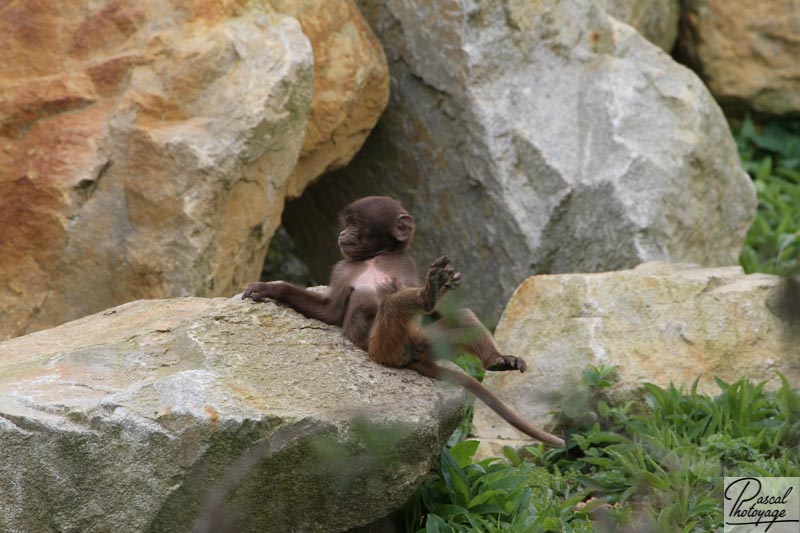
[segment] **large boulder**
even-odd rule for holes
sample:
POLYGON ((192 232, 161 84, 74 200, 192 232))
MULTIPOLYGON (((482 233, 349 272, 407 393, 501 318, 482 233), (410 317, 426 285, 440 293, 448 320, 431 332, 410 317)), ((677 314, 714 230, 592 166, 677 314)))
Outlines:
POLYGON ((314 52, 313 95, 303 146, 297 164, 289 178, 286 195, 291 198, 299 196, 308 185, 324 173, 345 166, 361 147, 387 105, 389 96, 389 76, 387 63, 381 46, 353 0, 270 0, 269 4, 281 12, 297 19, 305 35, 309 38, 314 52))
POLYGON ((351 0, 288 0, 269 2, 100 1, 66 0, 55 3, 25 2, 5 6, 0 21, 0 34, 6 36, 0 59, 0 339, 47 327, 132 299, 185 295, 213 296, 231 294, 259 276, 270 237, 278 226, 286 196, 298 192, 321 172, 347 162, 377 119, 387 98, 388 75, 381 49, 351 0))
POLYGON ((402 506, 429 470, 450 433, 461 419, 463 392, 408 371, 379 366, 343 337, 341 331, 271 303, 218 299, 185 298, 134 302, 54 328, 0 343, 0 523, 6 531, 189 531, 195 523, 201 531, 219 531, 224 524, 238 531, 340 531, 371 522, 402 506))
POLYGON ((193 2, 93 2, 71 0, 60 3, 22 2, 6 8, 0 21, 0 33, 11 37, 0 52, 0 129, 3 149, 0 153, 0 338, 49 326, 136 298, 181 294, 218 295, 230 292, 258 274, 268 238, 278 223, 285 185, 301 150, 311 98, 312 49, 296 20, 264 9, 211 6, 193 2))
POLYGON ((749 110, 776 115, 797 115, 800 111, 800 9, 795 0, 761 0, 754 2, 743 0, 685 0, 679 45, 682 56, 699 73, 719 102, 733 113, 749 110))
POLYGON ((331 263, 337 259, 335 216, 345 203, 367 194, 395 195, 416 218, 416 255, 421 267, 446 252, 465 273, 468 303, 492 323, 515 287, 531 273, 610 270, 631 267, 645 260, 680 260, 712 265, 735 263, 756 207, 753 183, 740 168, 738 154, 723 114, 699 78, 629 27, 615 20, 590 0, 497 2, 364 0, 361 7, 386 50, 392 76, 392 95, 386 113, 350 166, 327 175, 288 206, 283 221, 316 279, 325 279, 331 263))
MULTIPOLYGON (((780 277, 761 274, 744 275, 740 267, 707 268, 649 262, 632 270, 608 273, 537 276, 529 278, 514 293, 497 328, 496 338, 504 352, 525 357, 529 370, 524 374, 505 373, 488 375, 485 382, 526 419, 549 428, 554 423, 553 413, 577 386, 586 365, 618 365, 618 381, 612 393, 618 402, 640 398, 641 384, 646 381, 664 387, 672 383, 689 387, 699 377, 698 392, 714 394, 720 392, 712 378, 716 376, 730 383, 742 378, 766 382, 771 389, 781 384, 775 372, 782 372, 793 386, 800 386, 800 321, 788 312, 780 277)), ((476 403, 474 421, 476 435, 487 438, 519 439, 525 436, 497 420, 491 411, 476 403)))

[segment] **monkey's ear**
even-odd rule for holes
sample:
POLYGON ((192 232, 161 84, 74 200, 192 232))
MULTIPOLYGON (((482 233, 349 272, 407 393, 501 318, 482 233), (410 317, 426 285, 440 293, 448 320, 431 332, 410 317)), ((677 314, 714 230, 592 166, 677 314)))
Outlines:
POLYGON ((401 242, 406 242, 410 241, 413 231, 413 218, 407 214, 401 214, 396 218, 394 226, 392 230, 392 234, 394 238, 401 242))

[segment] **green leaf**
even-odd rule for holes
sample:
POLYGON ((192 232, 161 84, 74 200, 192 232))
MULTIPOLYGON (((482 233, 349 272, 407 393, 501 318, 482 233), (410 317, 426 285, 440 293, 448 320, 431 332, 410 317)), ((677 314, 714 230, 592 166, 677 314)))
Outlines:
POLYGON ((462 475, 463 473, 457 470, 452 465, 446 465, 445 467, 451 474, 452 483, 455 490, 455 499, 456 503, 466 506, 470 498, 470 493, 466 478, 462 475))
POLYGON ((425 526, 425 533, 449 533, 454 530, 440 517, 433 513, 427 515, 425 526))
POLYGON ((471 460, 477 451, 480 443, 475 440, 465 440, 450 448, 449 452, 453 457, 458 466, 462 468, 471 463, 471 460))
POLYGON ((431 508, 432 512, 446 521, 450 521, 457 517, 469 514, 469 512, 466 508, 452 504, 437 504, 431 508))
POLYGON ((761 160, 756 170, 756 179, 761 181, 767 180, 772 173, 772 157, 768 156, 761 160))
POLYGON ((503 453, 506 459, 510 462, 512 466, 518 466, 522 461, 517 451, 513 447, 509 446, 504 446, 503 453))
POLYGON ((493 525, 488 521, 482 518, 478 515, 472 514, 467 517, 470 524, 474 530, 479 531, 490 531, 493 525))
POLYGON ((474 507, 485 503, 495 496, 501 496, 506 494, 506 491, 500 490, 486 490, 472 498, 468 506, 470 509, 474 507))
POLYGON ((507 514, 505 510, 497 505, 489 504, 481 504, 470 509, 472 517, 476 514, 481 515, 503 515, 507 514))
POLYGON ((583 457, 578 459, 580 461, 585 463, 603 467, 610 467, 616 464, 614 460, 608 458, 600 457, 583 457))
POLYGON ((630 442, 628 441, 630 440, 626 437, 617 433, 609 432, 599 432, 591 435, 587 440, 592 444, 622 443, 630 442))

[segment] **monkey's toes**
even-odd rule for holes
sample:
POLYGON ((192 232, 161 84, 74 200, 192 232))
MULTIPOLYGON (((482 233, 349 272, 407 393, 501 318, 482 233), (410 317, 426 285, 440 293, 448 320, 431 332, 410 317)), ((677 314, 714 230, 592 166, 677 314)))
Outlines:
POLYGON ((430 268, 432 269, 436 268, 436 269, 445 267, 449 262, 449 258, 446 256, 442 256, 436 260, 432 263, 430 268))
POLYGON ((449 279, 445 285, 446 288, 451 289, 457 288, 460 286, 462 278, 462 273, 453 271, 450 275, 449 279))
POLYGON ((426 283, 421 293, 420 301, 423 308, 426 312, 431 311, 435 306, 439 298, 443 296, 446 291, 459 286, 462 275, 449 265, 449 260, 446 256, 442 256, 434 262, 428 270, 426 283))
POLYGON ((453 271, 452 267, 445 267, 446 263, 443 265, 436 265, 441 262, 441 258, 439 259, 428 269, 427 277, 429 284, 433 284, 437 290, 446 283, 448 282, 452 275, 452 274, 447 271, 453 271))
POLYGON ((487 370, 494 371, 505 371, 518 370, 521 372, 525 372, 527 366, 524 360, 518 357, 507 355, 500 355, 493 365, 487 368, 487 370))

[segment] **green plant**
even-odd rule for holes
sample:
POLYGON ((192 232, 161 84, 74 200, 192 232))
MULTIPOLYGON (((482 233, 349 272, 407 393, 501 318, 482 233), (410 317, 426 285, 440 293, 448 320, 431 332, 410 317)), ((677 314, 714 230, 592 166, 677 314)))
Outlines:
POLYGON ((410 530, 430 532, 507 531, 592 531, 588 518, 588 511, 576 511, 575 506, 587 497, 588 491, 581 489, 576 479, 515 458, 510 465, 495 459, 486 459, 473 463, 472 459, 478 447, 478 441, 465 441, 442 451, 438 477, 426 483, 416 495, 411 506, 415 510, 426 509, 427 515, 413 514, 409 523, 410 530), (417 529, 424 518, 425 527, 417 529), (568 530, 563 527, 564 523, 570 524, 568 530))
POLYGON ((613 381, 614 367, 590 367, 583 373, 584 397, 583 409, 594 414, 563 419, 574 426, 566 428, 570 438, 565 448, 546 449, 542 445, 526 447, 527 459, 522 461, 516 451, 506 448, 506 464, 493 459, 471 462, 479 444, 469 440, 442 452, 438 476, 426 482, 413 499, 407 514, 409 531, 443 532, 464 531, 639 531, 710 531, 722 526, 722 477, 727 476, 800 476, 800 390, 793 389, 781 374, 781 387, 773 393, 765 390, 764 385, 742 380, 731 383, 715 380, 721 391, 715 398, 697 392, 697 382, 687 389, 644 384, 647 412, 632 414, 631 404, 613 405, 605 395, 613 381))
POLYGON ((756 218, 747 235, 740 261, 746 272, 762 272, 780 274, 798 273, 800 252, 800 121, 772 122, 758 130, 748 116, 735 136, 742 164, 754 181, 758 197, 758 210, 756 218))

